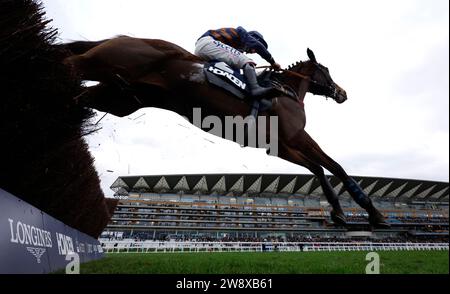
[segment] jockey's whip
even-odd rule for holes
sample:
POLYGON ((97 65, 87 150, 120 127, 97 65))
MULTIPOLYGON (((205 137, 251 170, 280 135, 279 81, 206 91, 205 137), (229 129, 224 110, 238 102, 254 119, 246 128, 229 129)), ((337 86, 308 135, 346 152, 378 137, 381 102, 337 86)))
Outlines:
POLYGON ((269 65, 270 66, 258 66, 254 68, 256 69, 269 68, 273 67, 269 65))

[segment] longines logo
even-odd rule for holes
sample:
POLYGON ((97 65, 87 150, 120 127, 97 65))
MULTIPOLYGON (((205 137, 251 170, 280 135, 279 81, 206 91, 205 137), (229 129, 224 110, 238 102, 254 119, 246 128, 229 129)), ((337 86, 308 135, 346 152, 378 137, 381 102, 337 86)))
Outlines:
POLYGON ((41 259, 42 255, 46 252, 46 249, 42 248, 34 247, 27 247, 27 249, 30 253, 36 257, 37 263, 41 263, 41 259))
POLYGON ((26 247, 27 251, 31 253, 36 259, 37 263, 41 263, 41 257, 46 251, 45 247, 49 248, 53 247, 52 246, 51 232, 24 223, 20 221, 16 222, 12 219, 8 219, 10 226, 11 237, 10 242, 25 245, 34 245, 26 247))
POLYGON ((48 231, 23 223, 19 220, 14 226, 14 220, 8 219, 10 225, 11 235, 11 242, 14 243, 44 247, 52 248, 52 244, 51 233, 48 231))
POLYGON ((66 267, 66 273, 79 273, 79 265, 81 261, 98 259, 103 257, 99 241, 68 226, 12 195, 0 189, 0 274, 9 273, 45 273, 66 267))

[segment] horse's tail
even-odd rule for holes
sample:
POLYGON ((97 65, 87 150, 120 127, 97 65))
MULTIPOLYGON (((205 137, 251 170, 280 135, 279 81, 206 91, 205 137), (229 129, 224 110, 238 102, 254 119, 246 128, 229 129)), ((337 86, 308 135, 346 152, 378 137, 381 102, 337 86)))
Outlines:
POLYGON ((110 40, 108 39, 104 39, 106 40, 94 41, 78 41, 67 43, 60 44, 56 45, 55 46, 63 50, 69 51, 71 54, 76 55, 83 54, 93 48, 103 43, 104 42, 110 40))

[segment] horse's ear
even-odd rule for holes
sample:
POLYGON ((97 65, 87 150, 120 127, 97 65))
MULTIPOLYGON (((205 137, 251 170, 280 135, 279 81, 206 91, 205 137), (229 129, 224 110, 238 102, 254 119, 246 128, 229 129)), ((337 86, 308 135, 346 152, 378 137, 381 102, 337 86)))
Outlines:
POLYGON ((313 51, 311 49, 307 48, 307 54, 310 60, 316 63, 317 63, 317 61, 313 51))

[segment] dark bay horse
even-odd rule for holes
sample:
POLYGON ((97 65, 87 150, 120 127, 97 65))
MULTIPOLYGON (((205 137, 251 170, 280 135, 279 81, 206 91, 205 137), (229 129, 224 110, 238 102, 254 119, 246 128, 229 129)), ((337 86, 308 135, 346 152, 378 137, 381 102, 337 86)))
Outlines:
MULTIPOLYGON (((95 42, 80 41, 61 45, 70 53, 64 63, 73 67, 84 79, 101 82, 96 86, 86 89, 86 96, 78 99, 86 99, 89 107, 118 116, 126 116, 143 107, 156 107, 171 110, 192 119, 192 108, 201 108, 203 115, 213 115, 223 118, 227 116, 247 116, 251 110, 250 104, 238 99, 230 94, 209 84, 205 79, 203 68, 205 61, 174 44, 162 40, 152 39, 141 39, 122 36, 116 38, 95 42)), ((298 98, 294 99, 279 95, 272 100, 273 104, 270 109, 260 113, 260 116, 278 116, 278 157, 307 168, 318 178, 324 193, 332 208, 330 214, 334 222, 339 225, 345 225, 346 221, 336 193, 324 173, 324 167, 341 180, 345 188, 356 202, 369 213, 369 222, 373 227, 384 228, 389 227, 381 213, 375 208, 370 199, 357 183, 346 173, 342 167, 326 154, 304 129, 306 121, 303 101, 307 92, 333 98, 337 103, 342 103, 347 99, 346 92, 333 81, 327 68, 317 62, 313 52, 308 49, 309 61, 299 62, 280 73, 272 71, 272 77, 295 91, 298 98)), ((267 125, 258 127, 268 129, 267 125)))

